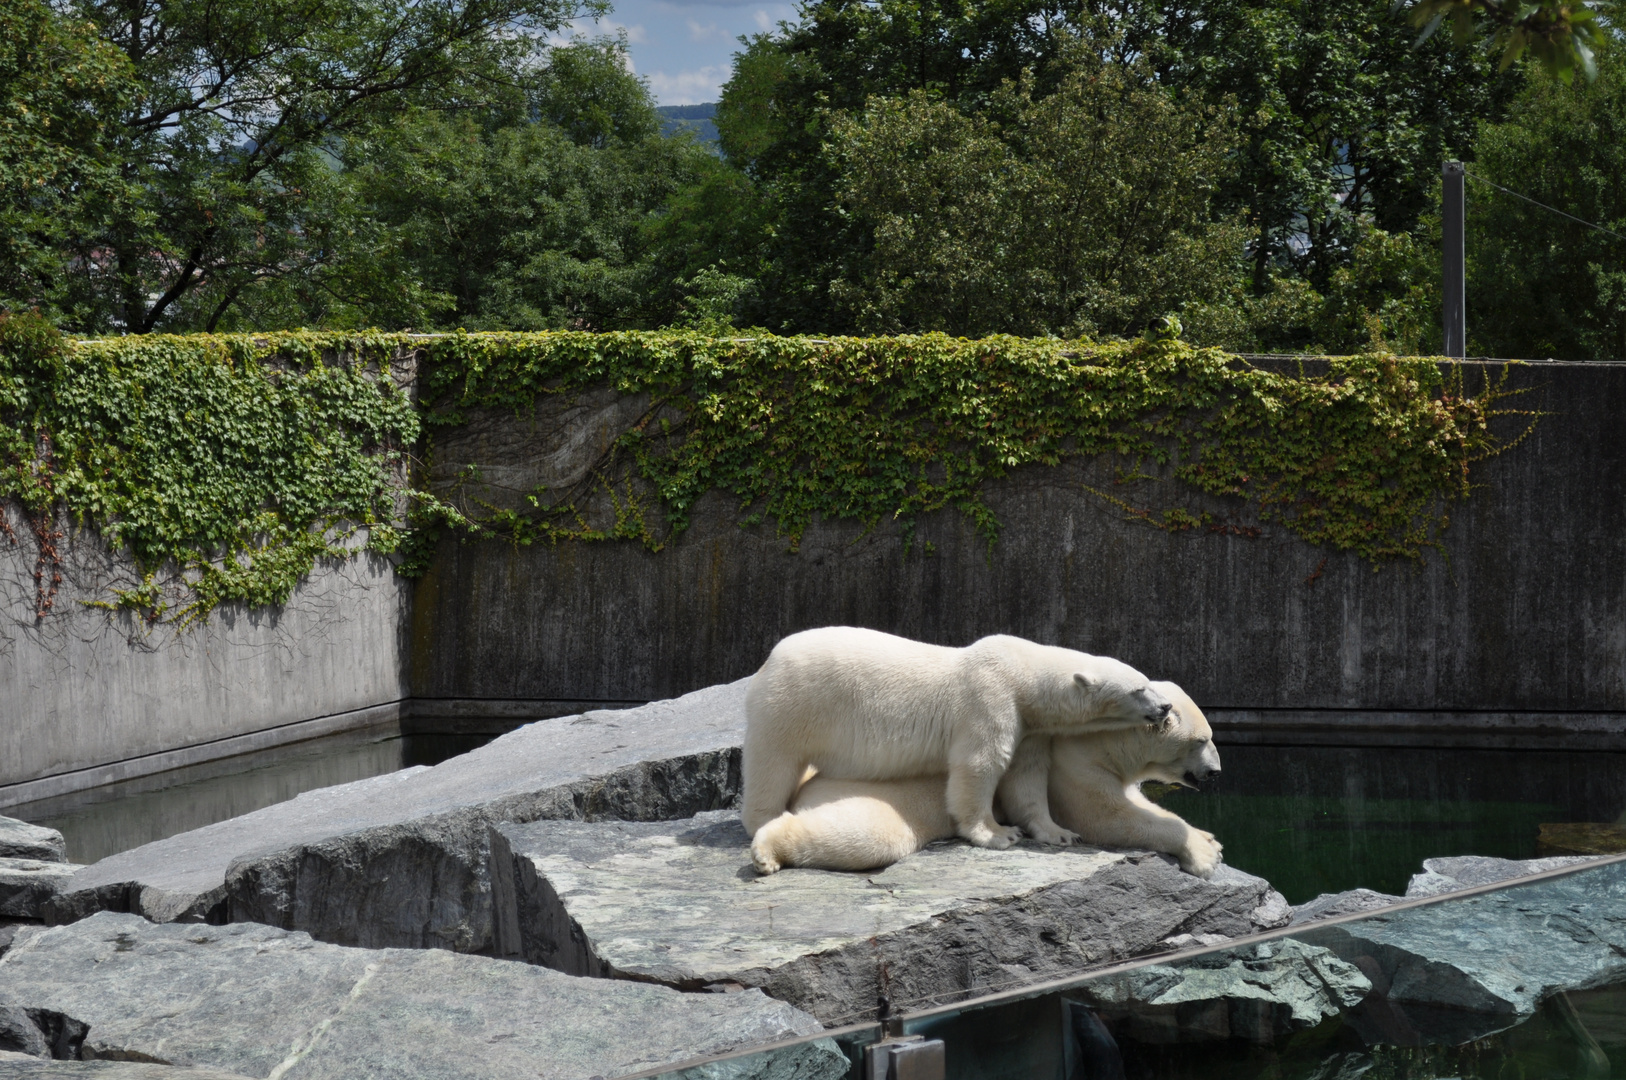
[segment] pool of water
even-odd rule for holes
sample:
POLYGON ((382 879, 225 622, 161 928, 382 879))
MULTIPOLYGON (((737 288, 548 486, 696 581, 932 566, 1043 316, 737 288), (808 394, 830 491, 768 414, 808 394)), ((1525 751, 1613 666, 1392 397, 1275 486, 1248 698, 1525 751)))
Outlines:
POLYGON ((4 814, 63 832, 70 862, 91 863, 112 854, 282 802, 313 789, 351 782, 417 765, 432 765, 488 742, 492 736, 363 734, 352 733, 324 738, 158 774, 53 799, 6 808, 4 814))
POLYGON ((1211 791, 1173 790, 1156 796, 1162 805, 1219 836, 1226 863, 1269 880, 1293 903, 1302 903, 1322 893, 1361 887, 1400 895, 1425 858, 1468 854, 1517 859, 1538 857, 1537 831, 1541 823, 1578 821, 1615 822, 1626 812, 1626 753, 1597 752, 1237 746, 1222 746, 1223 772, 1211 791))

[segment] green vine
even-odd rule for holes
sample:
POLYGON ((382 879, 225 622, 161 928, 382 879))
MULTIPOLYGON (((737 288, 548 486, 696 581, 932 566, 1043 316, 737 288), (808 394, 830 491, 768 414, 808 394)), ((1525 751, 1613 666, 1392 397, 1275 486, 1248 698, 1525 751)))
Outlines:
MULTIPOLYGON (((58 506, 132 557, 144 580, 132 589, 114 589, 110 605, 188 624, 220 604, 281 605, 318 559, 354 555, 357 527, 367 526, 366 549, 388 553, 402 540, 391 505, 400 486, 390 474, 419 435, 419 421, 406 392, 391 380, 389 367, 402 339, 380 335, 273 334, 261 337, 151 336, 69 343, 35 316, 0 314, 0 497, 19 501, 43 543, 58 506)), ((43 572, 39 616, 50 610, 61 575, 54 547, 49 558, 50 593, 43 572)))
POLYGON ((0 497, 20 503, 39 542, 40 616, 50 609, 59 572, 52 521, 61 509, 131 555, 143 578, 107 604, 189 623, 223 603, 282 604, 319 559, 352 556, 364 525, 367 550, 401 553, 403 574, 423 571, 439 534, 503 538, 515 543, 634 539, 657 551, 687 524, 698 499, 715 488, 737 499, 741 524, 770 521, 794 548, 815 517, 898 523, 907 541, 918 516, 952 506, 994 543, 1001 525, 983 497, 986 484, 1024 466, 1115 455, 1119 482, 1085 489, 1131 518, 1162 529, 1258 535, 1260 524, 1277 524, 1310 543, 1353 551, 1376 564, 1437 549, 1450 502, 1468 496, 1470 464, 1514 445, 1539 414, 1510 407, 1507 368, 1470 386, 1466 366, 1382 355, 1320 360, 1313 369, 1272 370, 1231 355, 1167 340, 1099 344, 1006 338, 970 341, 937 335, 878 339, 714 338, 691 332, 463 334, 421 339, 398 334, 294 333, 257 336, 148 336, 69 343, 33 316, 0 316, 0 497), (646 398, 647 408, 575 490, 529 492, 518 507, 482 503, 474 470, 434 493, 410 489, 404 457, 416 445, 432 456, 434 433, 465 423, 475 410, 526 415, 545 397, 605 387, 646 398), (419 406, 396 381, 391 364, 418 359, 419 406), (1201 495, 1235 500, 1221 518, 1201 495), (1511 432, 1492 431, 1496 416, 1518 417, 1511 432))
MULTIPOLYGON (((1115 454, 1133 464, 1124 481, 1171 477, 1202 493, 1243 499, 1259 522, 1279 524, 1308 542, 1354 551, 1370 561, 1419 558, 1447 524, 1446 504, 1469 492, 1469 465, 1513 445, 1491 430, 1492 417, 1519 416, 1525 433, 1538 414, 1500 406, 1511 396, 1506 369, 1470 389, 1463 366, 1385 355, 1327 359, 1320 374, 1267 370, 1217 350, 1146 341, 1094 345, 1001 337, 971 341, 940 336, 823 340, 765 337, 732 340, 666 333, 455 335, 429 342, 423 386, 430 428, 461 424, 471 408, 528 412, 540 397, 608 384, 624 394, 649 393, 651 409, 616 445, 626 469, 605 462, 598 483, 642 479, 653 489, 669 530, 682 530, 699 496, 716 487, 740 499, 743 525, 771 518, 794 548, 815 515, 911 525, 918 515, 951 505, 970 517, 992 544, 1000 525, 982 497, 984 484, 1026 464, 1058 466, 1065 458, 1115 454)), ((534 493, 528 516, 509 510, 458 514, 461 529, 520 541, 632 537, 657 550, 663 542, 642 511, 617 515, 614 529, 589 529, 580 500, 534 493)), ((1140 507, 1105 490, 1087 489, 1130 516, 1160 528, 1258 535, 1258 529, 1184 506, 1140 507)))

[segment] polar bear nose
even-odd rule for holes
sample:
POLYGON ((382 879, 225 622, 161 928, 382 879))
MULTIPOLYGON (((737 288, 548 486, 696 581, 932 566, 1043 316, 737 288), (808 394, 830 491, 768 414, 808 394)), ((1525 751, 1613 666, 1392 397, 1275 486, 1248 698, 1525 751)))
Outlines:
POLYGON ((1155 707, 1153 714, 1155 720, 1160 722, 1167 719, 1173 706, 1169 703, 1165 702, 1155 707))

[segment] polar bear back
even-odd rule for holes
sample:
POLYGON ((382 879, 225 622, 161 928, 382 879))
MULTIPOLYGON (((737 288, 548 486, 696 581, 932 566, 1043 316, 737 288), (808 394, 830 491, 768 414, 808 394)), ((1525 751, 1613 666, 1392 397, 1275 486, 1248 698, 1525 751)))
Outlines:
POLYGON ((951 734, 978 689, 977 673, 963 671, 965 650, 927 644, 864 628, 824 627, 783 638, 751 682, 746 699, 749 737, 780 747, 793 747, 805 763, 816 763, 824 776, 850 779, 872 779, 944 772, 951 734))

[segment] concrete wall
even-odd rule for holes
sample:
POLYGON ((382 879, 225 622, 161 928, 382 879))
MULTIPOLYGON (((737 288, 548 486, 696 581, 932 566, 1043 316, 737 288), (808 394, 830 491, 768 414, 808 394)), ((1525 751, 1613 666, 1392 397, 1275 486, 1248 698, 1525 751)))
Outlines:
MULTIPOLYGON (((447 542, 416 593, 412 632, 412 689, 420 700, 484 700, 508 709, 528 699, 643 700, 668 696, 751 673, 780 636, 806 627, 846 622, 952 645, 999 631, 1116 656, 1184 686, 1237 737, 1359 739, 1492 742, 1561 738, 1568 745, 1626 745, 1626 440, 1626 365, 1541 364, 1514 368, 1512 383, 1532 391, 1519 405, 1550 411, 1523 445, 1473 467, 1473 497, 1452 506, 1444 557, 1374 569, 1351 554, 1311 546, 1272 526, 1256 538, 1212 533, 1165 534, 1133 521, 1080 486, 1112 486, 1109 462, 1021 471, 987 493, 1006 529, 992 552, 955 511, 923 518, 918 534, 936 553, 905 555, 896 535, 841 523, 817 524, 794 555, 770 528, 739 529, 731 500, 712 495, 697 510, 692 528, 657 555, 629 542, 522 546, 447 542)), ((445 442, 447 466, 553 453, 569 439, 525 435, 536 424, 488 417, 483 428, 445 442)), ((1240 505, 1214 500, 1209 509, 1245 521, 1240 505)), ((580 422, 589 436, 605 414, 601 408, 580 422)), ((1171 484, 1145 498, 1168 503, 1171 484)))
POLYGON ((0 537, 0 803, 16 805, 110 782, 343 730, 397 724, 406 687, 404 626, 409 590, 384 559, 368 556, 318 568, 282 611, 221 608, 205 623, 183 631, 166 624, 148 625, 139 615, 90 607, 83 600, 107 600, 109 583, 132 584, 132 571, 93 535, 72 531, 61 542, 64 582, 49 615, 35 619, 36 540, 16 507, 3 507, 16 542, 0 537))

